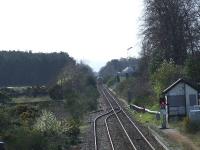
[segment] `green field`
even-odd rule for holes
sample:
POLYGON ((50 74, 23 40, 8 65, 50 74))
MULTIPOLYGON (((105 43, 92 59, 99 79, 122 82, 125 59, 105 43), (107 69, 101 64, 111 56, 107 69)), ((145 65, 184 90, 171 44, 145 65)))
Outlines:
POLYGON ((12 103, 32 103, 39 102, 52 101, 52 100, 49 96, 35 97, 29 97, 21 96, 23 97, 12 98, 11 104, 12 103))

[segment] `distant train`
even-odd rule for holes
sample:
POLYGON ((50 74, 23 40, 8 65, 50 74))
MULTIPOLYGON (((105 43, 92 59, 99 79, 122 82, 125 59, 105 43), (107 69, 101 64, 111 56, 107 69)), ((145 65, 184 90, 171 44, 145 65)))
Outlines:
POLYGON ((103 78, 99 76, 97 78, 97 83, 99 84, 103 84, 103 78))

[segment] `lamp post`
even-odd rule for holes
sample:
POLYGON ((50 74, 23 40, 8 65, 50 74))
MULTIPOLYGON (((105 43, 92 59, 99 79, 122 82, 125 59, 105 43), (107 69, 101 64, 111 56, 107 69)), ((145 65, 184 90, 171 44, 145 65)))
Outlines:
POLYGON ((127 47, 127 60, 129 58, 128 53, 133 47, 129 47, 128 49, 127 47))

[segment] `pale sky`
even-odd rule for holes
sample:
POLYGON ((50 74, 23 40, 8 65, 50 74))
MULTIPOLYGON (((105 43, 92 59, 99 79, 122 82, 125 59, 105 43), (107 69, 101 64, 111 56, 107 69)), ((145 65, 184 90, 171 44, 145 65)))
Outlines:
POLYGON ((139 31, 139 26, 141 23, 138 18, 142 16, 142 4, 143 0, 0 0, 0 50, 21 50, 25 51, 30 50, 34 52, 47 52, 62 51, 67 52, 71 56, 78 60, 82 60, 89 64, 96 72, 108 61, 115 58, 127 57, 127 48, 132 47, 128 55, 137 57, 140 49, 140 41, 138 37, 139 31))

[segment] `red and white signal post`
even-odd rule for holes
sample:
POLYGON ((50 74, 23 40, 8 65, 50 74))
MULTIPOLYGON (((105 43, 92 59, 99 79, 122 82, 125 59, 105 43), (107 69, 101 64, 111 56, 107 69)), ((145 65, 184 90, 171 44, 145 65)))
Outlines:
POLYGON ((160 111, 162 123, 162 125, 161 125, 163 129, 166 129, 167 127, 167 110, 166 112, 167 108, 167 105, 166 100, 163 96, 162 99, 161 97, 159 103, 160 101, 160 111))

